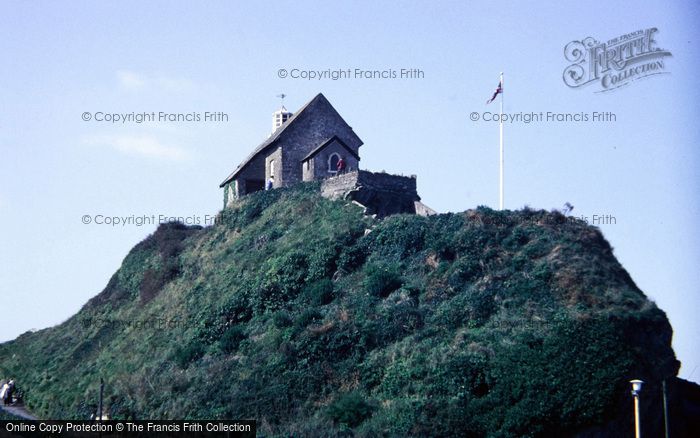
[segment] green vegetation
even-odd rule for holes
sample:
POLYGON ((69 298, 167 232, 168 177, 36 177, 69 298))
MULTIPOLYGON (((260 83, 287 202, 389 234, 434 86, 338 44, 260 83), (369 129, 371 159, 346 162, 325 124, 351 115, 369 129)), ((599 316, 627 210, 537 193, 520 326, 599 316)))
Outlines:
POLYGON ((9 420, 13 421, 17 420, 21 420, 21 418, 13 415, 1 409, 0 410, 0 421, 5 420, 9 420))
POLYGON ((45 418, 87 418, 96 411, 99 377, 106 379, 105 404, 111 418, 170 419, 252 418, 267 436, 489 436, 561 436, 614 418, 621 398, 628 397, 627 381, 632 377, 653 380, 676 375, 678 364, 670 347, 671 328, 663 312, 646 298, 615 258, 611 247, 597 229, 555 213, 529 210, 502 213, 482 207, 462 213, 422 217, 399 214, 381 221, 363 216, 360 207, 319 197, 315 183, 255 194, 223 213, 219 224, 203 229, 169 223, 132 249, 105 288, 76 315, 59 326, 24 335, 0 346, 0 375, 12 375, 24 387, 29 410, 45 418))

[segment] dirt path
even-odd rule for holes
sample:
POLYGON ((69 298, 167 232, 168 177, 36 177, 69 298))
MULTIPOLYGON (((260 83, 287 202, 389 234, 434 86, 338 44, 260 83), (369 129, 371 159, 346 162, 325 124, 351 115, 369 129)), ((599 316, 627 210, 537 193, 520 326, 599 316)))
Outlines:
POLYGON ((37 420, 38 418, 34 416, 25 409, 23 405, 11 405, 5 406, 0 403, 0 409, 12 415, 28 420, 37 420))

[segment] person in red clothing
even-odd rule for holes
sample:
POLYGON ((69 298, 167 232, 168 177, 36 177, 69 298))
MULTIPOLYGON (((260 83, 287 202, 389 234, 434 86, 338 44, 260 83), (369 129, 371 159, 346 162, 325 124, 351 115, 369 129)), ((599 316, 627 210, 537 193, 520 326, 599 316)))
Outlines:
POLYGON ((337 163, 337 170, 338 174, 344 173, 346 168, 346 164, 344 159, 341 156, 337 163))

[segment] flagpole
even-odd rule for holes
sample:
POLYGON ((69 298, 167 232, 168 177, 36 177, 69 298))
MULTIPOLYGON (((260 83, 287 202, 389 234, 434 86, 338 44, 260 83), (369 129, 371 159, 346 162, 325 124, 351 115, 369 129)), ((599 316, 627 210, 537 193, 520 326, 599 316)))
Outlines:
POLYGON ((502 71, 500 77, 501 96, 500 109, 499 125, 500 129, 500 163, 499 186, 500 190, 499 205, 499 209, 502 210, 504 209, 504 149, 503 126, 503 99, 504 89, 503 78, 504 76, 502 71))

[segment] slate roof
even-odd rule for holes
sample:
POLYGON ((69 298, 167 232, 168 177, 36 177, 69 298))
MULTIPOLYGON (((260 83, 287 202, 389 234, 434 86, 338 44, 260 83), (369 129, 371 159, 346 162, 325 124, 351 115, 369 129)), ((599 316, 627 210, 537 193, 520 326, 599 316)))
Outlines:
MULTIPOLYGON (((219 187, 223 187, 231 181, 255 158, 260 154, 272 148, 283 135, 287 129, 295 123, 298 119, 302 117, 306 109, 320 102, 325 102, 334 112, 335 110, 322 93, 320 93, 308 102, 290 118, 283 124, 269 137, 258 146, 254 150, 220 185, 219 187)), ((342 118, 338 113, 338 117, 342 118)), ((347 148, 349 146, 343 145, 347 148)))
POLYGON ((304 157, 301 161, 305 162, 314 156, 321 151, 326 147, 334 142, 334 141, 338 143, 345 149, 354 157, 359 161, 360 159, 359 155, 349 147, 346 143, 341 140, 338 136, 334 135, 334 136, 324 141, 317 147, 304 157))

